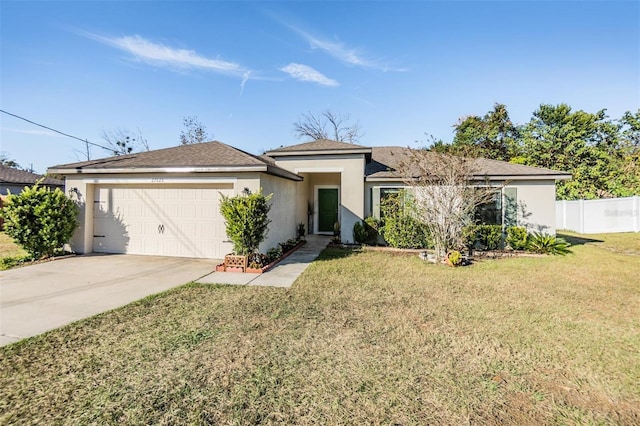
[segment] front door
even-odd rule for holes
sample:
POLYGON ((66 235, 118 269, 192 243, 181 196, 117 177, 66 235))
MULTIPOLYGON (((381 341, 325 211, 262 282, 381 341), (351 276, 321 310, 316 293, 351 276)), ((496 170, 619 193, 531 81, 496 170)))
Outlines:
POLYGON ((318 232, 334 232, 334 225, 338 220, 338 188, 318 188, 318 232))

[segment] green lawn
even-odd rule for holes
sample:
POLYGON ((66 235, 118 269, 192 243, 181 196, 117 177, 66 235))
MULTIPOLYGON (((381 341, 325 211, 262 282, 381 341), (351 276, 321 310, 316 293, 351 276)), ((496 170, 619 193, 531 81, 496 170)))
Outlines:
POLYGON ((567 257, 519 258, 481 261, 470 267, 456 269, 424 263, 416 257, 370 251, 354 252, 328 248, 291 289, 189 285, 5 348, 0 348, 0 423, 93 424, 404 424, 640 424, 640 255, 636 250, 640 234, 582 236, 566 234, 575 244, 567 257))
POLYGON ((27 252, 17 245, 13 241, 5 232, 0 232, 0 271, 14 267, 24 260, 27 256, 27 252))
POLYGON ((11 238, 7 236, 5 232, 0 232, 0 258, 25 256, 27 254, 22 248, 15 244, 11 238))

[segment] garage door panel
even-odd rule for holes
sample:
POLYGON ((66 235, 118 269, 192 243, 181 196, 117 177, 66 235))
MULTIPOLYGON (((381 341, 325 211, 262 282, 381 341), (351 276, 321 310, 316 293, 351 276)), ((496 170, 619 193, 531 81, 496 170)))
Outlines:
POLYGON ((233 190, 226 188, 204 187, 185 188, 169 187, 132 187, 113 185, 113 186, 97 186, 95 191, 94 218, 94 251, 120 253, 215 258, 220 258, 231 250, 231 244, 225 242, 226 238, 223 219, 220 215, 218 206, 220 194, 230 195, 233 190))

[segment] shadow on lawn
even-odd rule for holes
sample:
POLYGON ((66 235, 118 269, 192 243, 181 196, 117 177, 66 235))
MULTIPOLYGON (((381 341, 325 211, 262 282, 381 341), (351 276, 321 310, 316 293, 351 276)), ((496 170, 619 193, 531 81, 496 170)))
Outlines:
POLYGON ((557 237, 563 238, 564 239, 569 243, 572 245, 583 245, 591 243, 601 243, 605 241, 601 240, 581 237, 580 237, 572 235, 557 233, 557 237))
POLYGON ((315 260, 316 261, 323 261, 339 259, 345 258, 354 255, 358 254, 361 250, 358 248, 351 248, 333 247, 329 246, 323 250, 315 260))

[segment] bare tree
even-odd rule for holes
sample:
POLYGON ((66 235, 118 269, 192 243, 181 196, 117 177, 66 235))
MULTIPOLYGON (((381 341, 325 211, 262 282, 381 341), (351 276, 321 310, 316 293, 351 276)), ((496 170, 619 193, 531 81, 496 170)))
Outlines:
POLYGON ((426 150, 406 149, 399 160, 397 170, 407 185, 413 188, 415 211, 417 218, 427 226, 434 243, 437 259, 444 258, 448 250, 463 248, 463 228, 473 220, 474 213, 478 207, 492 201, 498 188, 489 186, 488 181, 480 173, 477 160, 472 158, 432 152, 426 150))
POLYGON ((209 135, 206 131, 206 126, 200 122, 196 116, 189 116, 183 118, 183 122, 184 128, 181 132, 180 137, 180 141, 182 145, 192 144, 205 142, 213 137, 213 135, 209 135))
POLYGON ((142 132, 139 127, 137 129, 137 133, 135 141, 139 144, 140 148, 144 151, 150 151, 150 147, 147 139, 143 136, 142 132))
MULTIPOLYGON (((110 131, 102 131, 102 139, 107 142, 107 148, 104 148, 111 154, 117 156, 130 154, 137 151, 149 150, 149 145, 147 140, 138 127, 136 135, 127 129, 119 128, 110 131)), ((87 143, 87 157, 90 156, 89 148, 87 143)))
POLYGON ((294 123, 293 131, 298 139, 307 138, 314 140, 328 139, 345 142, 354 143, 360 139, 361 135, 361 129, 359 123, 349 124, 350 117, 347 115, 337 114, 329 110, 325 110, 320 115, 316 115, 310 112, 306 114, 303 113, 298 121, 294 123))

